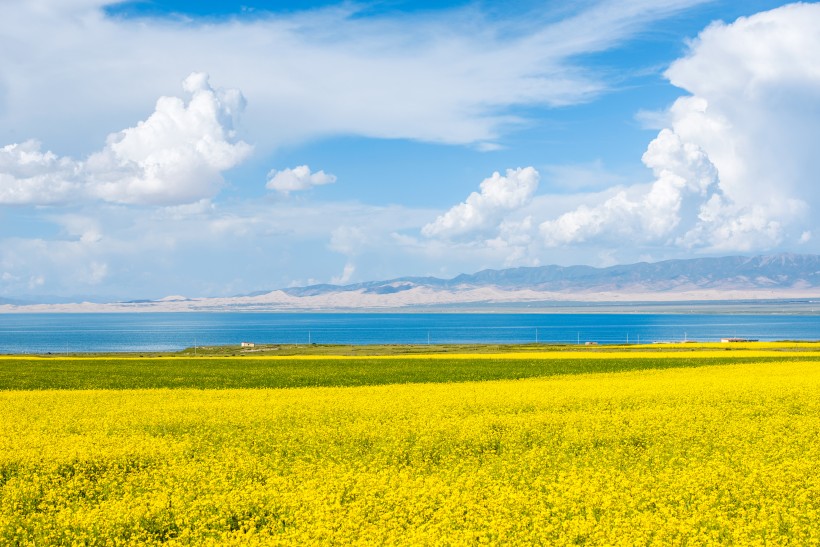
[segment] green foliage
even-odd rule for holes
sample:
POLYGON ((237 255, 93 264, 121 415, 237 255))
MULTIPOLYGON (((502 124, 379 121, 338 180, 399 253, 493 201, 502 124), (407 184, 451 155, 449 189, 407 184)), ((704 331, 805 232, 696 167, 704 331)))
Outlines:
MULTIPOLYGON (((543 377, 556 375, 672 368, 770 361, 772 357, 752 357, 728 352, 726 357, 695 357, 682 354, 660 358, 588 358, 582 355, 569 359, 480 357, 435 358, 390 356, 381 358, 334 358, 265 359, 242 357, 180 357, 148 358, 133 357, 47 358, 0 358, 0 390, 193 388, 198 389, 259 388, 291 388, 317 386, 350 386, 416 383, 458 382, 543 377)), ((818 358, 790 354, 787 360, 814 360, 818 358)))

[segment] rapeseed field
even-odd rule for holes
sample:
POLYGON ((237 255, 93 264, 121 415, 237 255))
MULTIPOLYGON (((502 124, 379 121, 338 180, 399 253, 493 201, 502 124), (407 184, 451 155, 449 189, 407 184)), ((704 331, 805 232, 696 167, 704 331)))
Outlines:
POLYGON ((125 389, 0 391, 0 545, 201 545, 416 544, 702 545, 707 544, 818 545, 820 536, 820 359, 789 360, 781 359, 685 368, 666 368, 457 383, 425 383, 283 389, 125 389))

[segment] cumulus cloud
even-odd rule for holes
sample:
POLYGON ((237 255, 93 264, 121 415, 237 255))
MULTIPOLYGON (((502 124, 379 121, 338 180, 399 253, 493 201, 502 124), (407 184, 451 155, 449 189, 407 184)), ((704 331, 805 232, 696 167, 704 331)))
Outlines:
POLYGON ((738 20, 730 25, 716 24, 709 27, 692 44, 688 55, 674 63, 666 73, 672 83, 691 92, 692 96, 679 99, 670 110, 672 128, 684 140, 702 147, 718 170, 720 195, 712 197, 701 206, 698 225, 680 240, 687 245, 724 250, 731 249, 750 250, 797 242, 811 222, 810 211, 820 205, 820 189, 813 182, 820 167, 816 146, 820 139, 820 54, 820 4, 794 4, 738 20))
POLYGON ((188 104, 178 97, 162 97, 157 102, 155 112, 146 120, 133 127, 109 136, 105 148, 88 159, 84 168, 93 174, 92 194, 106 201, 125 203, 177 204, 192 202, 215 195, 222 183, 221 173, 238 164, 248 156, 252 148, 242 141, 232 142, 236 136, 232 123, 244 106, 244 99, 238 90, 215 91, 209 84, 207 74, 194 72, 183 81, 183 89, 191 95, 188 104))
POLYGON ((215 195, 223 184, 222 173, 244 160, 251 151, 251 146, 237 139, 232 125, 244 106, 244 99, 238 90, 215 90, 208 84, 208 75, 195 72, 183 81, 183 89, 191 95, 188 103, 177 97, 162 97, 156 102, 155 112, 135 126, 110 135, 104 148, 83 160, 61 157, 49 151, 43 152, 38 142, 32 141, 5 146, 0 151, 0 204, 49 204, 97 200, 115 203, 165 205, 192 203, 215 195))
POLYGON ((706 197, 718 178, 716 170, 704 151, 692 143, 685 143, 672 131, 665 129, 650 144, 642 159, 645 165, 653 170, 656 179, 646 191, 638 193, 621 190, 601 204, 593 207, 584 205, 553 220, 542 223, 540 229, 547 244, 552 246, 582 242, 595 238, 604 238, 615 241, 624 236, 629 236, 635 240, 652 241, 668 237, 681 223, 682 212, 688 212, 689 218, 696 202, 706 197))
POLYGON ((541 263, 537 253, 532 252, 535 243, 533 235, 534 229, 532 217, 527 215, 523 220, 506 220, 501 223, 496 237, 487 240, 484 245, 489 249, 503 255, 503 263, 504 267, 521 266, 536 266, 541 263))
POLYGON ((0 149, 0 204, 50 204, 68 201, 83 190, 80 180, 81 165, 69 158, 60 158, 54 153, 41 151, 41 144, 33 139, 22 143, 7 145, 0 149))
POLYGON ((656 180, 647 186, 625 187, 598 205, 583 205, 539 226, 547 245, 569 245, 592 240, 614 241, 627 236, 632 241, 668 243, 691 249, 730 251, 765 250, 786 242, 801 244, 812 221, 808 211, 820 205, 820 189, 812 183, 820 165, 815 143, 820 142, 820 38, 820 4, 795 4, 737 20, 733 24, 716 23, 705 29, 691 45, 688 54, 671 65, 666 74, 673 84, 692 93, 675 101, 663 118, 670 124, 650 143, 642 161, 652 170, 656 180))
POLYGON ((538 186, 539 174, 532 166, 527 168, 508 169, 503 177, 498 171, 480 183, 480 191, 471 193, 464 202, 457 205, 422 228, 422 234, 428 237, 449 238, 471 235, 498 228, 500 222, 506 214, 527 204, 531 199, 538 186))
POLYGON ((314 173, 310 169, 308 165, 302 165, 291 169, 289 168, 280 171, 272 170, 268 173, 268 180, 266 184, 266 188, 276 190, 281 193, 286 194, 290 192, 297 191, 306 190, 316 186, 334 183, 337 179, 333 174, 327 174, 321 170, 314 173))
POLYGON ((532 167, 507 169, 505 175, 496 172, 481 183, 479 191, 471 193, 464 202, 454 206, 431 222, 422 227, 421 232, 425 239, 420 241, 399 239, 409 249, 421 249, 430 256, 454 256, 479 258, 492 264, 501 262, 504 266, 539 265, 536 231, 532 215, 527 213, 527 209, 537 208, 532 202, 539 183, 539 172, 532 167))

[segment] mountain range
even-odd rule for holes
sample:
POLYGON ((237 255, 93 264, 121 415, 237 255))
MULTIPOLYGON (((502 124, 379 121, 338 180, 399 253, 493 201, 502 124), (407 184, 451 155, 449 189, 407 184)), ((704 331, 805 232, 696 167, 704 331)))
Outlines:
POLYGON ((779 254, 766 256, 744 257, 740 256, 673 260, 651 263, 640 263, 599 268, 588 266, 557 266, 525 267, 497 270, 489 269, 473 274, 462 274, 451 279, 441 279, 433 277, 408 277, 340 286, 324 284, 298 288, 282 289, 287 294, 301 297, 340 292, 361 292, 365 294, 389 294, 424 287, 440 290, 457 290, 469 287, 494 287, 506 290, 531 290, 547 292, 578 293, 622 291, 626 293, 643 292, 675 292, 699 289, 742 290, 801 289, 820 286, 820 255, 779 254))
POLYGON ((403 309, 475 305, 528 304, 563 302, 647 302, 752 300, 820 297, 820 255, 777 254, 751 257, 738 256, 672 260, 650 263, 645 262, 599 268, 588 266, 555 266, 523 267, 497 270, 489 269, 448 279, 432 277, 407 277, 339 286, 326 284, 272 290, 225 298, 194 298, 171 296, 158 300, 144 300, 101 304, 92 302, 25 306, 9 302, 0 306, 5 311, 129 311, 266 310, 275 311, 308 310, 403 309))

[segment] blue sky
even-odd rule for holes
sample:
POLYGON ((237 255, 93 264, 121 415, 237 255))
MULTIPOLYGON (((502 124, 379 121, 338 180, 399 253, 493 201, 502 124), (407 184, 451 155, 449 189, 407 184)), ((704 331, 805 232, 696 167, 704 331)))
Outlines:
POLYGON ((0 6, 0 290, 2 298, 90 295, 112 298, 229 295, 309 283, 345 283, 410 275, 452 276, 481 269, 548 264, 610 264, 715 255, 818 251, 814 210, 818 197, 814 146, 820 129, 820 5, 765 1, 643 0, 564 2, 428 2, 404 0, 361 2, 106 2, 102 0, 44 0, 35 4, 13 1, 0 6))

